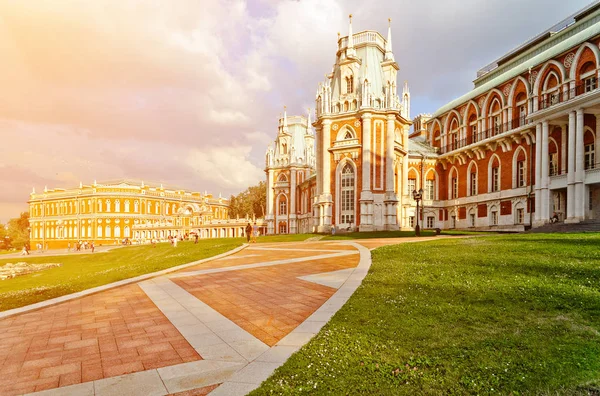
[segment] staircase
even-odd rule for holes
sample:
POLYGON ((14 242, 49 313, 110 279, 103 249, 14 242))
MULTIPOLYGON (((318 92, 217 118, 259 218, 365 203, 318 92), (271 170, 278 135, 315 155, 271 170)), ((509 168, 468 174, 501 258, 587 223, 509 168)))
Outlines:
POLYGON ((549 223, 539 227, 526 231, 529 233, 558 233, 581 232, 600 232, 600 220, 586 220, 580 223, 570 224, 566 224, 562 222, 558 223, 549 223))

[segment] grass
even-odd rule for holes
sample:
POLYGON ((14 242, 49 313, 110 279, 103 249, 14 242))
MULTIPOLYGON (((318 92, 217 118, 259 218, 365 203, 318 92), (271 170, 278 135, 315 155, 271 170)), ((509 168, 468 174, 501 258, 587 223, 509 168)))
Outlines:
MULTIPOLYGON (((341 233, 334 235, 328 235, 323 238, 323 240, 346 240, 361 239, 384 238, 392 238, 415 237, 415 231, 377 231, 375 232, 359 232, 341 233)), ((435 231, 429 230, 421 230, 421 236, 435 236, 435 231)))
POLYGON ((373 262, 370 272, 350 300, 308 344, 295 354, 252 394, 340 394, 415 395, 512 394, 583 395, 600 393, 600 234, 532 234, 528 235, 505 235, 386 246, 373 251, 373 262))
POLYGON ((284 234, 280 235, 276 235, 262 236, 257 237, 257 243, 265 243, 286 242, 293 242, 304 241, 309 238, 317 236, 316 234, 284 234))
POLYGON ((192 242, 181 242, 176 249, 167 243, 157 244, 155 248, 149 245, 125 247, 105 252, 81 255, 71 255, 1 259, 0 266, 9 262, 25 261, 29 263, 61 263, 62 266, 22 276, 0 282, 0 311, 11 309, 129 278, 157 271, 224 253, 242 245, 243 238, 203 239, 196 244, 192 242))

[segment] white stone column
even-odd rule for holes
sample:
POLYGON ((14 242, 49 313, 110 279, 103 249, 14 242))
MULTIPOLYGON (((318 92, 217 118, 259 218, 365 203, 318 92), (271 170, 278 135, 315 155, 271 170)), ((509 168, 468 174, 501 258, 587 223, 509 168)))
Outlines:
POLYGON ((395 158, 394 146, 395 126, 395 115, 388 115, 386 127, 386 178, 386 191, 384 203, 385 205, 385 227, 389 230, 398 230, 397 213, 396 215, 398 201, 394 190, 395 186, 394 162, 395 158))
POLYGON ((550 217, 549 210, 549 143, 549 126, 548 121, 543 121, 542 126, 542 136, 541 159, 542 166, 541 175, 541 182, 542 192, 541 196, 542 200, 540 207, 541 208, 540 221, 544 222, 544 223, 548 221, 550 217))
POLYGON ((373 227, 372 217, 373 199, 373 195, 371 191, 371 118, 371 114, 367 113, 362 115, 362 185, 360 197, 361 219, 359 229, 361 231, 371 231, 373 227))
POLYGON ((576 163, 575 166, 576 171, 575 174, 575 215, 580 221, 584 219, 585 206, 584 181, 585 174, 584 165, 584 114, 583 109, 578 109, 577 112, 576 138, 575 145, 575 151, 576 149, 575 158, 576 163))
POLYGON ((594 132, 595 132, 595 156, 594 167, 597 168, 600 163, 600 114, 595 114, 596 120, 596 128, 594 132))
POLYGON ((576 130, 576 112, 569 112, 568 139, 568 156, 567 160, 568 164, 567 175, 567 211, 566 222, 576 221, 575 218, 575 152, 576 130))
POLYGON ((316 156, 315 160, 316 164, 316 197, 320 196, 322 193, 322 186, 323 182, 322 177, 322 149, 323 145, 322 134, 322 127, 316 127, 316 156))
POLYGON ((322 175, 322 193, 320 199, 320 204, 322 208, 322 221, 319 228, 319 232, 329 232, 331 227, 332 209, 331 180, 331 162, 329 149, 330 145, 331 120, 323 120, 322 125, 321 163, 322 175))
POLYGON ((560 174, 563 175, 566 173, 567 167, 567 129, 565 123, 560 126, 561 130, 561 165, 560 174))
POLYGON ((536 126, 536 141, 535 176, 535 220, 539 222, 541 215, 541 206, 540 206, 542 199, 541 195, 542 182, 541 184, 542 166, 542 126, 539 122, 536 126))
POLYGON ((290 207, 289 218, 290 224, 289 229, 289 233, 294 234, 297 232, 297 227, 296 220, 297 216, 296 212, 296 189, 297 169, 291 169, 290 186, 290 207))

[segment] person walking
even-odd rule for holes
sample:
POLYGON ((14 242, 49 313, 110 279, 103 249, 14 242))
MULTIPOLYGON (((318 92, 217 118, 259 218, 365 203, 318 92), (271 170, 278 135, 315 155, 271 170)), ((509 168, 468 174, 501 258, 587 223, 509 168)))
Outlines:
POLYGON ((199 239, 197 232, 194 236, 194 244, 197 244, 198 243, 198 239, 199 239))
POLYGON ((251 236, 253 229, 253 228, 250 222, 249 221, 245 229, 246 236, 247 238, 247 242, 250 243, 251 236))
POLYGON ((255 221, 254 224, 252 227, 252 242, 254 243, 258 242, 256 241, 258 234, 258 227, 255 221))
POLYGON ((92 241, 90 245, 91 251, 93 253, 94 253, 95 245, 94 247, 94 242, 92 241))
POLYGON ((69 241, 68 244, 67 251, 70 252, 71 250, 71 244, 69 241))
POLYGON ((178 236, 177 236, 173 238, 173 247, 177 247, 179 237, 178 239, 178 236))

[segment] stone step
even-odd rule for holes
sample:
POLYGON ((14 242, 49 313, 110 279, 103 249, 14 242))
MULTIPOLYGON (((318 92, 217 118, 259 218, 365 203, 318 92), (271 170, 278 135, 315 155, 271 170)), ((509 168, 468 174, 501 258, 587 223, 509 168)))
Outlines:
POLYGON ((578 232, 600 232, 600 221, 596 220, 587 220, 580 223, 571 224, 559 223, 550 223, 533 229, 528 231, 530 233, 555 233, 578 232))

